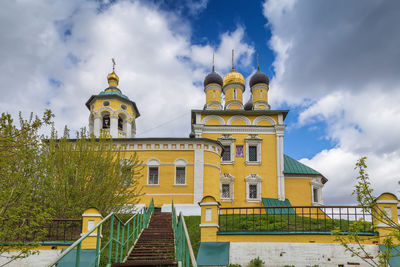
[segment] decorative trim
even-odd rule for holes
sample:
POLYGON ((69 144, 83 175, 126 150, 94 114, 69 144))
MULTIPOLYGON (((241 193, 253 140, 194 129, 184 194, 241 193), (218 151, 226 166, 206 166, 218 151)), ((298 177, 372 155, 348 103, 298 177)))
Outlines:
POLYGON ((251 174, 244 179, 246 183, 246 201, 249 202, 261 202, 261 186, 262 178, 256 174, 251 174), (251 198, 249 197, 250 191, 250 185, 256 185, 257 187, 257 198, 251 198))
POLYGON ((202 127, 201 128, 201 133, 210 133, 231 134, 247 134, 251 133, 252 134, 276 134, 276 130, 271 126, 218 126, 211 126, 207 125, 202 127))
POLYGON ((379 204, 397 204, 400 202, 396 200, 376 200, 376 203, 379 204))
POLYGON ((103 218, 101 214, 92 214, 86 213, 88 214, 82 214, 82 217, 99 217, 103 218))
POLYGON ((217 224, 199 224, 199 227, 215 227, 219 228, 219 225, 217 224))
POLYGON ((234 164, 234 158, 235 160, 234 153, 234 143, 236 139, 235 139, 229 134, 222 134, 224 135, 220 138, 218 138, 218 141, 224 146, 230 146, 230 160, 228 161, 224 161, 223 159, 223 155, 221 155, 221 164, 234 164))
POLYGON ((253 120, 253 121, 252 125, 256 126, 260 121, 267 121, 271 123, 273 127, 274 126, 277 124, 275 120, 272 117, 268 116, 259 116, 257 117, 253 120))
POLYGON ((261 145, 262 139, 256 135, 250 134, 245 140, 246 153, 246 157, 245 164, 248 165, 260 165, 261 163, 261 154, 262 156, 261 149, 261 145), (249 155, 250 153, 249 146, 256 146, 257 148, 257 161, 250 161, 249 158, 250 158, 249 155))
POLYGON ((232 125, 232 122, 237 120, 241 120, 245 122, 247 126, 250 125, 251 125, 251 123, 250 119, 244 116, 240 115, 235 115, 231 117, 230 117, 227 123, 227 125, 232 125))
POLYGON ((220 185, 221 201, 224 202, 233 202, 234 198, 234 182, 235 178, 230 174, 228 173, 224 173, 220 175, 220 185), (222 186, 224 185, 228 185, 229 187, 229 197, 227 198, 222 196, 222 186))
POLYGON ((220 122, 220 125, 225 125, 225 121, 221 116, 215 115, 209 115, 205 117, 204 117, 201 122, 203 124, 207 124, 205 123, 209 120, 216 120, 220 122))
POLYGON ((230 102, 226 104, 225 109, 231 109, 229 108, 233 105, 238 105, 240 106, 239 111, 241 108, 242 110, 244 106, 243 105, 241 101, 237 100, 231 100, 230 102))
POLYGON ((204 163, 204 166, 207 166, 217 168, 218 170, 222 170, 221 169, 219 166, 207 163, 204 163))
POLYGON ((204 203, 199 203, 200 206, 219 206, 219 203, 217 202, 208 202, 204 203))

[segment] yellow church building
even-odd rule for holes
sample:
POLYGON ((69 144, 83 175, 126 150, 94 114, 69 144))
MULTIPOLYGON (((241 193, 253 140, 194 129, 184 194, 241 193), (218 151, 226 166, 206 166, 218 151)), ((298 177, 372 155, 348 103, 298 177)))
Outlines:
POLYGON ((251 93, 251 100, 244 105, 243 96, 246 86, 244 76, 233 67, 223 78, 214 69, 204 78, 205 108, 191 111, 191 121, 192 131, 188 138, 135 138, 136 130, 136 120, 141 116, 135 102, 129 99, 118 87, 119 79, 114 69, 107 77, 109 86, 97 95, 92 95, 85 104, 90 111, 89 122, 89 131, 97 137, 104 135, 112 137, 117 148, 127 154, 136 152, 144 167, 139 181, 145 195, 141 197, 140 204, 147 204, 153 198, 155 206, 166 210, 170 209, 172 200, 177 208, 189 214, 200 213, 199 203, 204 196, 213 196, 220 202, 222 207, 230 207, 296 205, 323 205, 322 189, 327 180, 322 174, 284 154, 283 140, 285 127, 284 121, 289 110, 273 110, 268 103, 269 78, 259 70, 251 76, 249 85, 251 93), (223 94, 225 101, 221 101, 223 94))

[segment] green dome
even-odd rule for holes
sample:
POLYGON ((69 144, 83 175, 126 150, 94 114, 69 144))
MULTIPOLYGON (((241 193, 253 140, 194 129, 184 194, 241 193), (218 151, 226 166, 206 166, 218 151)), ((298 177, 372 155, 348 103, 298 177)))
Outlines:
POLYGON ((125 95, 123 95, 119 89, 115 87, 110 87, 105 90, 107 91, 103 91, 99 93, 100 96, 107 95, 116 95, 126 99, 129 100, 129 98, 125 95), (113 90, 106 90, 109 89, 116 89, 119 91, 113 90))

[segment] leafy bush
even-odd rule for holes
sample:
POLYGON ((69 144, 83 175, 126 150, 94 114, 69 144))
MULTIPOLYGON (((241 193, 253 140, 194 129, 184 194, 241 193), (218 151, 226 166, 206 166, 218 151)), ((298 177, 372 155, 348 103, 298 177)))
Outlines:
POLYGON ((258 257, 253 259, 252 259, 248 265, 246 266, 249 267, 263 267, 265 263, 266 262, 264 262, 258 257))

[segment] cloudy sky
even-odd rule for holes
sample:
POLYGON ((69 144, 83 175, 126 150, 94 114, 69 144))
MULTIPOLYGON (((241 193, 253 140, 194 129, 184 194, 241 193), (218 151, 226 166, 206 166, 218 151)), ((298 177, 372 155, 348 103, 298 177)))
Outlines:
MULTIPOLYGON (((190 129, 190 109, 201 109, 205 101, 202 85, 203 78, 211 69, 212 53, 215 52, 216 70, 224 76, 231 66, 231 49, 235 49, 235 67, 248 79, 256 68, 256 54, 260 53, 260 68, 271 78, 270 103, 273 109, 290 109, 286 122, 285 153, 320 171, 329 179, 324 189, 325 204, 338 204, 355 203, 351 194, 355 180, 354 164, 360 156, 366 156, 376 195, 387 190, 398 194, 400 175, 400 15, 400 2, 377 0, 299 1, 293 0, 241 1, 221 0, 155 1, 4 0, 0 12, 0 45, 1 111, 16 114, 21 110, 26 117, 30 112, 40 113, 49 108, 56 114, 56 126, 60 131, 67 124, 73 131, 87 125, 89 113, 84 104, 88 98, 107 88, 106 75, 112 70, 111 57, 116 59, 121 91, 136 102, 141 114, 137 122, 137 137, 162 136, 188 136, 190 129)), ((249 90, 245 90, 245 101, 249 96, 249 90)))

